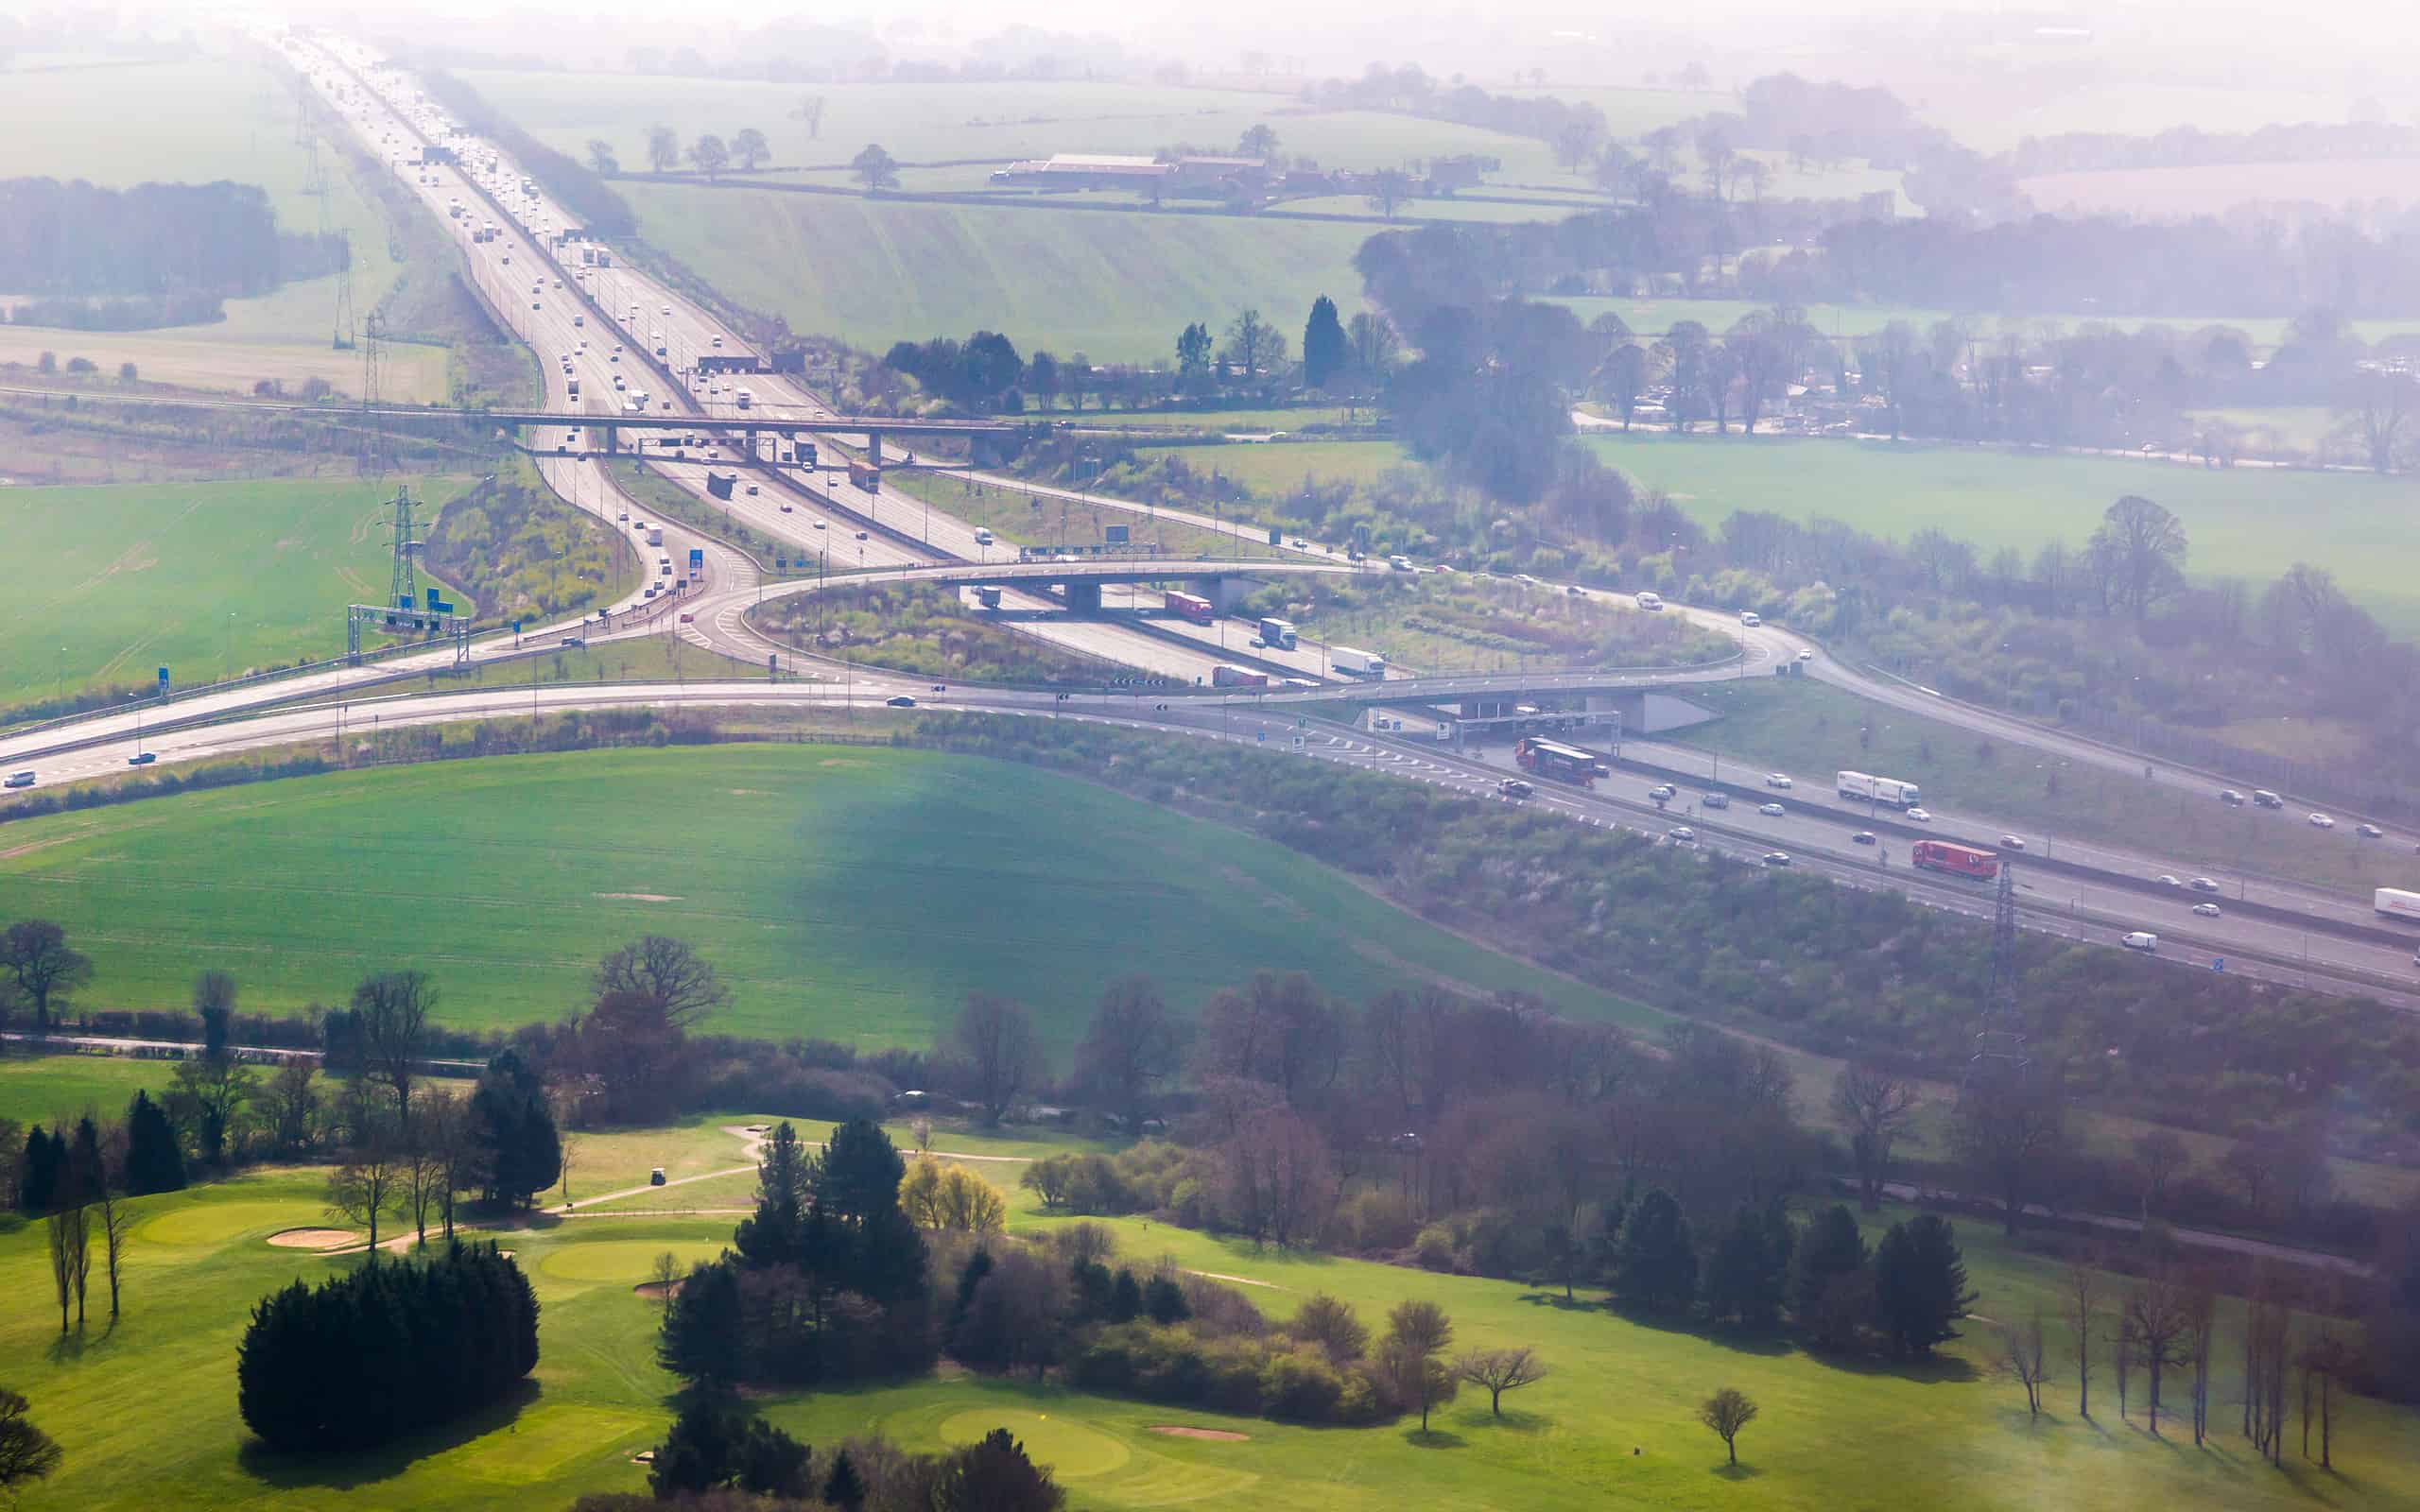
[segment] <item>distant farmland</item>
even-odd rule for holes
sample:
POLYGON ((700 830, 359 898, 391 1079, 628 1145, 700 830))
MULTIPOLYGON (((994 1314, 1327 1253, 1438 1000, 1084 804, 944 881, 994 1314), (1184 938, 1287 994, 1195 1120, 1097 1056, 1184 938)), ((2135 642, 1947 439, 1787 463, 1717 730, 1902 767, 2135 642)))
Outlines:
POLYGON ((2267 163, 2084 171, 2042 175, 2021 180, 2020 188, 2045 212, 2120 213, 2176 217, 2220 213, 2238 205, 2256 202, 2314 202, 2330 207, 2384 199, 2401 202, 2420 201, 2420 158, 2387 158, 2312 163, 2267 163))
POLYGON ((1203 320, 1218 335, 1241 309, 1256 305, 1275 326, 1298 335, 1313 299, 1326 293, 1348 319, 1359 304, 1359 281, 1349 261, 1371 227, 1206 215, 991 208, 670 185, 619 184, 640 214, 643 232, 742 305, 783 315, 793 329, 838 335, 878 352, 895 341, 992 329, 1007 333, 1022 351, 1083 352, 1097 362, 1172 362, 1175 338, 1187 321, 1203 320))

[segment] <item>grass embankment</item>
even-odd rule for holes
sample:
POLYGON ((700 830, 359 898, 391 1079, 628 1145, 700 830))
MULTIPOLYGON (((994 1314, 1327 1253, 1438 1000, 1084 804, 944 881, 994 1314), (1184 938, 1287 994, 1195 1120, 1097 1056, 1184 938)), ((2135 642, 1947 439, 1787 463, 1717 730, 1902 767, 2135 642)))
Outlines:
POLYGON ((1558 591, 1462 574, 1384 576, 1369 583, 1330 584, 1318 578, 1280 585, 1254 596, 1265 611, 1284 614, 1310 638, 1378 652, 1393 662, 1426 672, 1516 670, 1524 666, 1629 666, 1682 664, 1714 661, 1734 654, 1735 642, 1669 615, 1650 614, 1604 593, 1573 598, 1558 591))
POLYGON ((760 630, 804 652, 940 679, 1098 687, 1119 669, 1116 664, 1076 654, 1017 631, 971 609, 958 587, 895 582, 778 598, 752 611, 751 622, 760 630))
POLYGON ((1927 807, 1940 814, 1983 816, 2029 832, 2086 838, 2162 855, 2223 876, 2246 871, 2348 890, 2410 884, 2413 858, 2394 844, 2359 840, 2348 823, 2329 832, 2307 827, 2298 814, 2228 807, 2216 801, 2214 788, 2158 785, 2121 772, 2073 765, 2025 747, 1982 738, 1946 724, 1874 703, 1807 679, 1751 679, 1685 689, 1683 696, 1720 714, 1719 720, 1658 738, 1714 751, 1756 768, 1780 766, 1812 788, 1828 782, 1823 774, 1845 768, 1887 773, 1923 785, 1927 807))
MULTIPOLYGON (((2333 1473, 2294 1462, 2282 1473, 2256 1463, 2231 1430, 2233 1338, 2221 1337, 2216 1435, 2195 1449, 2180 1426, 2152 1440, 2139 1409, 2121 1422, 2104 1364, 2091 1423, 2073 1415, 2072 1381, 2053 1376, 2041 1420, 2028 1420, 2017 1387, 1986 1375, 1988 1328, 1978 1321, 1927 1371, 1828 1364, 1789 1349, 1642 1323, 1521 1283, 1448 1277, 1342 1259, 1269 1251, 1139 1220, 1112 1222, 1125 1255, 1262 1282, 1242 1288, 1271 1317, 1288 1316, 1315 1289, 1348 1299, 1369 1322, 1407 1297, 1438 1301, 1453 1317, 1457 1347, 1534 1344, 1553 1372, 1491 1418, 1484 1396, 1467 1392, 1422 1435, 1410 1421, 1365 1429, 1308 1429, 1073 1393, 1055 1386, 965 1377, 764 1399, 766 1416, 818 1444, 872 1429, 922 1452, 1010 1425, 1086 1509, 1141 1508, 1180 1503, 1242 1508, 1639 1507, 1733 1503, 1785 1509, 1866 1505, 2302 1508, 2386 1509, 2420 1497, 2420 1430, 2408 1413, 2340 1398, 2333 1473), (1741 1387, 1762 1406, 1734 1473, 1692 1409, 1720 1384, 1741 1387), (1168 1422, 1236 1433, 1242 1441, 1186 1439, 1152 1431, 1168 1422)), ((634 1215, 551 1220, 502 1236, 530 1276, 544 1310, 536 1389, 510 1407, 376 1455, 322 1462, 280 1461, 249 1450, 234 1401, 234 1350, 252 1302, 278 1286, 354 1263, 267 1246, 278 1229, 324 1225, 320 1171, 269 1171, 138 1203, 123 1318, 60 1342, 40 1225, 0 1235, 0 1284, 25 1304, 0 1314, 0 1370, 66 1452, 59 1476, 25 1496, 27 1511, 164 1506, 442 1508, 561 1504, 589 1489, 641 1489, 645 1471, 630 1458, 661 1436, 673 1383, 652 1362, 655 1304, 634 1292, 660 1252, 702 1259, 727 1245, 733 1218, 634 1215)), ((573 1188, 612 1189, 659 1164, 674 1178, 745 1163, 743 1147, 719 1125, 762 1120, 725 1113, 673 1127, 581 1137, 573 1188)), ((2058 1266, 2004 1246, 1980 1225, 1960 1226, 1979 1314, 2011 1318, 2054 1297, 2058 1266)), ((1013 1162, 985 1170, 1011 1196, 1015 1229, 1050 1227, 1015 1190, 1013 1162)), ((977 1153, 973 1137, 937 1133, 936 1146, 977 1153)), ((1002 1141, 1002 1153, 1037 1153, 1049 1143, 1002 1141)))
MULTIPOLYGON (((88 689, 153 685, 156 667, 165 663, 178 686, 342 652, 346 603, 383 601, 390 579, 393 481, 301 480, 0 490, 0 707, 22 705, 88 689)), ((420 499, 443 498, 460 488, 460 479, 407 479, 420 499)))
POLYGON ((492 1028, 553 1018, 583 1002, 594 961, 632 936, 659 931, 693 940, 733 983, 737 998, 718 1023, 735 1032, 923 1046, 976 988, 1019 997, 1034 1006, 1047 1041, 1063 1054, 1109 980, 1145 971, 1186 1012, 1258 967, 1308 970, 1328 988, 1358 999, 1414 976, 1533 991, 1577 1017, 1653 1022, 1649 1011, 1476 946, 1395 910, 1333 871, 1276 846, 1032 767, 914 751, 805 746, 609 751, 465 762, 338 774, 26 821, 10 827, 0 886, 22 912, 58 919, 101 969, 83 1000, 93 1007, 182 1005, 196 970, 217 965, 238 975, 248 1009, 286 1012, 341 1000, 363 973, 397 964, 425 964, 438 977, 444 1022, 492 1028), (378 907, 321 883, 366 854, 379 857, 378 907))

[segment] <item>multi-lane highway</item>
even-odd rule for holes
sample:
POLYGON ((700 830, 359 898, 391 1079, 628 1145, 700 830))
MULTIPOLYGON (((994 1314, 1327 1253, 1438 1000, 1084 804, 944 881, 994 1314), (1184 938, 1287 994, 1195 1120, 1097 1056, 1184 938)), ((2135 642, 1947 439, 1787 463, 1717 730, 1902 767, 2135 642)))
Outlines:
MULTIPOLYGON (((832 418, 814 392, 782 374, 722 377, 698 370, 700 357, 740 355, 738 340, 706 311, 631 269, 582 267, 556 233, 558 214, 492 148, 457 138, 399 74, 373 71, 360 49, 295 47, 295 60, 365 142, 460 240, 473 283, 505 324, 541 354, 547 407, 562 414, 609 414, 643 403, 652 415, 740 417, 739 386, 769 435, 832 418), (422 146, 441 139, 463 153, 460 165, 421 163, 422 146), (493 240, 473 234, 493 220, 493 240)), ((2364 902, 2304 888, 2227 879, 2227 900, 2266 904, 2271 915, 2197 918, 2194 894, 2147 895, 2136 880, 2191 868, 2088 841, 2044 835, 2036 840, 2051 856, 2105 873, 2100 878, 2025 868, 2029 922, 2102 939, 2121 928, 2154 927, 2176 952, 2234 953, 2237 966, 2282 963, 2395 1000, 2412 970, 2405 948, 2381 942, 2364 902)), ((646 450, 648 465, 709 508, 833 569, 871 569, 864 580, 936 580, 1005 551, 944 510, 856 487, 836 472, 813 487, 731 441, 646 450), (708 471, 741 472, 728 501, 708 492, 708 471)), ((763 597, 816 591, 815 580, 765 581, 749 557, 650 512, 566 428, 538 434, 539 468, 551 488, 630 540, 640 523, 663 529, 663 546, 633 545, 645 566, 672 563, 600 624, 545 627, 540 644, 575 632, 596 641, 669 632, 755 665, 780 650, 747 624, 747 610, 763 597), (703 576, 667 607, 660 585, 683 576, 691 549, 703 554, 703 576)), ((1948 907, 1974 901, 1971 889, 1906 870, 1904 828, 1863 848, 1849 839, 1859 819, 1829 797, 1829 773, 1808 773, 1779 816, 1759 816, 1753 801, 1715 816, 1657 813, 1645 794, 1653 778, 1622 769, 1595 795, 1549 793, 1536 800, 1603 821, 1610 813, 1662 834, 1685 823, 1707 845, 1790 850, 1797 863, 1865 885, 1891 885, 1948 907)), ((1310 680, 1333 676, 1323 645, 1237 647, 1243 626, 1070 616, 1035 587, 1004 594, 1003 621, 1074 651, 1195 685, 1221 660, 1250 660, 1310 680)), ((164 732, 154 710, 150 748, 171 762, 321 731, 381 679, 451 663, 444 648, 180 702, 175 717, 225 723, 164 732), (269 705, 302 699, 313 708, 265 713, 269 705)), ((1675 606, 1667 611, 1720 629, 1741 644, 1739 662, 1687 672, 1640 673, 1636 684, 1738 675, 1787 662, 1864 696, 2089 765, 2131 771, 2138 758, 1858 672, 1781 627, 1742 627, 1733 615, 1675 606)), ((142 714, 129 712, 0 741, 0 764, 13 768, 42 751, 44 784, 119 769, 142 714)), ((382 719, 452 718, 464 713, 639 701, 714 702, 713 687, 428 694, 378 705, 382 719)), ((1502 760, 1417 752, 1324 730, 1305 755, 1365 754, 1382 769, 1489 790, 1502 760)), ((738 685, 724 690, 745 701, 876 697, 925 690, 917 680, 825 665, 813 687, 738 685)), ((1283 729, 1283 698, 1184 700, 1140 723, 1158 726, 1283 729)), ((1157 516, 1267 548, 1263 527, 1084 494, 1089 503, 1157 516)), ((2002 829, 1983 819, 1944 816, 1929 832, 1996 846, 2002 829)), ((1624 753, 1693 775, 1703 754, 1678 747, 1630 747, 1624 753)), ((953 705, 1032 711, 1031 696, 978 692, 953 696, 953 705)), ((1290 562, 1347 571, 1331 549, 1305 544, 1290 562)), ((510 655, 510 645, 496 638, 474 645, 475 662, 510 655)), ((1051 495, 1063 491, 974 472, 985 484, 1051 495)), ((1109 605, 1148 610, 1150 598, 1113 588, 1109 605)), ((1557 679, 1463 679, 1544 689, 1557 679)), ((2203 775, 2157 769, 2166 780, 2207 785, 2203 775)), ((1238 558, 1238 576, 1269 564, 1238 558)), ((908 460, 894 443, 884 459, 908 460)))

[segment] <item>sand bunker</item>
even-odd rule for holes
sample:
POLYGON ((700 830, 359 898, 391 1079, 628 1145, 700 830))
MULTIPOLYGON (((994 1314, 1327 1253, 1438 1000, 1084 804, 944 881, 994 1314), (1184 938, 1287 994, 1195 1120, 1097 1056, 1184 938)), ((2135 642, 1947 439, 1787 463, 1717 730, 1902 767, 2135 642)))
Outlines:
POLYGON ((680 1280, 669 1282, 649 1281, 635 1284, 632 1288, 633 1293, 649 1299, 661 1301, 668 1295, 677 1296, 683 1284, 680 1280))
POLYGON ((318 1228, 287 1228, 268 1236, 268 1243, 275 1247, 319 1250, 337 1248, 359 1242, 363 1236, 355 1231, 318 1228))
POLYGON ((678 895, 667 895, 635 892, 601 892, 593 895, 601 900, 623 901, 635 901, 660 903, 682 901, 678 895))
POLYGON ((1250 1435, 1236 1432, 1175 1425, 1153 1425, 1150 1431, 1162 1435, 1210 1441, 1247 1441, 1250 1435))

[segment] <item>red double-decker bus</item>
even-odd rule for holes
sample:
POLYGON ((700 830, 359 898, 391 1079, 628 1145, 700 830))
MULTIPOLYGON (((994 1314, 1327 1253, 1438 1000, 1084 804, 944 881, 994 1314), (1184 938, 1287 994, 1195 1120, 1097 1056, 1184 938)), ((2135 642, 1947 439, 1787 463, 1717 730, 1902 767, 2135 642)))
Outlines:
POLYGON ((1915 842, 1912 848, 1912 862, 1915 867, 1978 880, 1989 880, 1997 876, 1999 861, 1996 852, 1946 841, 1926 839, 1915 842))

